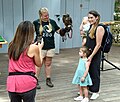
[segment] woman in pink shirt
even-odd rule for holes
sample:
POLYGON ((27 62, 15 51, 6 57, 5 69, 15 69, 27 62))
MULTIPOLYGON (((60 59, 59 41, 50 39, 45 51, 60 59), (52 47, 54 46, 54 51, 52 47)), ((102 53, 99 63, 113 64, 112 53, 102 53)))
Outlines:
POLYGON ((29 21, 24 21, 19 24, 14 37, 12 41, 9 44, 8 50, 9 62, 8 70, 9 74, 7 80, 7 90, 9 94, 10 100, 12 102, 35 102, 36 89, 37 81, 35 75, 36 72, 35 67, 36 66, 40 67, 42 63, 41 50, 43 46, 43 40, 42 42, 37 44, 33 44, 34 38, 34 25, 29 21))

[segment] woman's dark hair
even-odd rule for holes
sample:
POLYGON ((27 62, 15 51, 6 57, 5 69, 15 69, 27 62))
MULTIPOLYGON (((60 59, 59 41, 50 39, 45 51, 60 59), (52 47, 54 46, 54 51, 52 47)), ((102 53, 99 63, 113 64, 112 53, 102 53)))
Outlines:
POLYGON ((100 17, 100 15, 97 11, 93 10, 92 10, 88 12, 88 14, 92 14, 93 16, 98 17, 96 16, 100 17))
POLYGON ((95 18, 99 17, 98 18, 96 22, 92 28, 90 29, 89 34, 89 35, 91 39, 95 38, 94 33, 100 21, 100 15, 97 11, 93 10, 92 10, 88 12, 88 14, 92 14, 95 18))
POLYGON ((8 51, 9 58, 13 58, 13 60, 18 60, 21 54, 25 49, 29 47, 29 46, 32 42, 34 39, 34 25, 29 21, 24 21, 20 23, 17 28, 15 35, 13 39, 9 44, 8 51))

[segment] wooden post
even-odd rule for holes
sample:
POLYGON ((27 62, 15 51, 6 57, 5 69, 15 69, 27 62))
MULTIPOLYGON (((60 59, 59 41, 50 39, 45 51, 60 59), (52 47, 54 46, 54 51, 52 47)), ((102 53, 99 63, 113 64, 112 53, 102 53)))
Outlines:
POLYGON ((0 47, 1 49, 3 44, 5 44, 9 43, 5 40, 4 42, 0 42, 0 47))
POLYGON ((0 44, 0 48, 2 48, 2 44, 0 44))

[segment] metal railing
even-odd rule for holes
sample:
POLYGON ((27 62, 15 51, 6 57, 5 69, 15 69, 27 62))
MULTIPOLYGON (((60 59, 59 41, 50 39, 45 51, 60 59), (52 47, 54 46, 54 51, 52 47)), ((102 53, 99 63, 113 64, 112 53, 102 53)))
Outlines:
POLYGON ((110 25, 110 29, 113 35, 113 45, 120 45, 120 21, 112 21, 115 22, 110 25))

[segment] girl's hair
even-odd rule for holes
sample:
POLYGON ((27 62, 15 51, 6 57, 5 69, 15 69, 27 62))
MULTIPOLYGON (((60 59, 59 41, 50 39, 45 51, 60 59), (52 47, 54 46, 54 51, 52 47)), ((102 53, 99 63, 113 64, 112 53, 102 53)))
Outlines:
POLYGON ((29 21, 24 21, 20 23, 17 28, 15 35, 13 39, 9 44, 8 51, 9 58, 13 58, 13 60, 18 60, 22 52, 27 48, 28 48, 33 41, 34 39, 34 25, 29 21))
POLYGON ((98 19, 94 25, 92 27, 89 32, 89 35, 91 39, 95 38, 94 34, 97 27, 100 21, 100 15, 97 11, 93 10, 92 10, 88 12, 88 14, 92 14, 95 18, 98 17, 98 19))
POLYGON ((87 46, 84 46, 80 47, 80 50, 87 55, 85 56, 88 57, 89 57, 90 53, 91 55, 91 50, 86 47, 87 46))
MULTIPOLYGON (((41 19, 42 13, 46 13, 47 12, 48 14, 48 9, 46 7, 42 7, 43 8, 40 8, 39 12, 40 22, 40 26, 39 31, 41 36, 43 31, 42 20, 41 19)), ((49 22, 49 26, 48 27, 51 32, 52 30, 52 26, 50 22, 50 20, 47 22, 49 22)))

